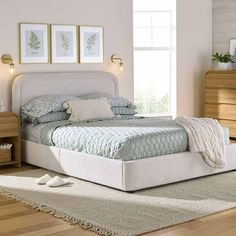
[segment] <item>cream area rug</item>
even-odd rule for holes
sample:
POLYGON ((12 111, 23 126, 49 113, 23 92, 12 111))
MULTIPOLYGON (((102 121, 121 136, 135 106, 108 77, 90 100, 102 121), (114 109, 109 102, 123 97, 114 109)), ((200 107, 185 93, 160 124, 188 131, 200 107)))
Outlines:
MULTIPOLYGON (((57 217, 61 218, 102 235, 137 235, 191 220, 217 212, 236 207, 236 172, 230 172, 213 176, 183 182, 136 192, 132 193, 127 193, 74 178, 69 178, 70 184, 64 187, 52 188, 45 186, 36 185, 35 180, 39 177, 47 173, 54 177, 55 173, 42 169, 39 169, 0 176, 0 189, 1 193, 44 212, 47 212, 57 217)), ((68 177, 62 176, 63 178, 68 179, 68 177)))

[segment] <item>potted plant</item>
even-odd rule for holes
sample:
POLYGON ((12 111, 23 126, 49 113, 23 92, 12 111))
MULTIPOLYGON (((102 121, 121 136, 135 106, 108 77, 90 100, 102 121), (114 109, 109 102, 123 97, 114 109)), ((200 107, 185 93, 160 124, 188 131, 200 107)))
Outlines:
POLYGON ((217 62, 218 62, 218 66, 220 70, 227 70, 229 66, 229 62, 234 63, 235 61, 234 62, 235 57, 231 55, 230 54, 229 52, 225 53, 226 54, 216 52, 216 53, 212 55, 212 61, 217 62))

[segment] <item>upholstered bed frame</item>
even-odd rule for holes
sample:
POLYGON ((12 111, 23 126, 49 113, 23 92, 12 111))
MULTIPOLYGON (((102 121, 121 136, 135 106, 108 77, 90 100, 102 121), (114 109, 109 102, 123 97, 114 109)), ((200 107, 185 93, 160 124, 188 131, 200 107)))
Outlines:
MULTIPOLYGON (((206 165, 199 153, 192 153, 186 152, 163 156, 131 161, 123 161, 110 159, 58 148, 56 147, 43 145, 24 140, 22 139, 23 161, 40 167, 100 184, 126 191, 132 191, 175 182, 198 177, 236 169, 236 144, 227 145, 226 150, 226 165, 224 169, 215 169, 206 165)), ((87 93, 100 92, 106 92, 112 94, 118 94, 117 80, 115 76, 106 72, 56 72, 54 73, 34 73, 22 74, 16 77, 13 85, 12 96, 12 110, 19 114, 20 107, 31 99, 38 96, 45 95, 82 95, 87 93)))

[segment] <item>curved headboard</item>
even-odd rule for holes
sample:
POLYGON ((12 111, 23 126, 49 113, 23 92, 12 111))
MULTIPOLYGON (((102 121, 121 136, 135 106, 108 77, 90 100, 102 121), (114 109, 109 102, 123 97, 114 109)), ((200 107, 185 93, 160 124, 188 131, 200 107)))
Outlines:
POLYGON ((20 112, 20 107, 33 98, 38 96, 47 95, 70 95, 79 96, 90 93, 99 92, 109 93, 117 96, 118 92, 117 79, 113 74, 106 72, 98 72, 100 71, 88 72, 84 71, 82 72, 54 72, 32 73, 27 73, 19 75, 15 78, 13 85, 12 92, 12 111, 18 113, 20 112))

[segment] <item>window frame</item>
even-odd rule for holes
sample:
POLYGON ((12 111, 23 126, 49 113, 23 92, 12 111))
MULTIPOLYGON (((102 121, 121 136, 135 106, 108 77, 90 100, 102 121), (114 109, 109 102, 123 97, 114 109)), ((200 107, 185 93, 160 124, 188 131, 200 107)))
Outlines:
MULTIPOLYGON (((165 117, 175 116, 175 112, 173 108, 173 94, 174 96, 173 87, 174 86, 173 79, 173 58, 175 57, 175 53, 176 49, 175 42, 173 44, 173 32, 176 32, 176 27, 173 23, 173 11, 171 10, 133 10, 133 14, 138 13, 148 13, 150 14, 151 22, 150 27, 140 26, 142 27, 137 27, 133 25, 133 30, 142 28, 143 29, 151 29, 151 34, 153 31, 153 29, 162 28, 169 29, 169 33, 170 45, 169 47, 160 47, 148 46, 144 47, 138 46, 133 46, 133 51, 165 51, 169 52, 169 69, 170 67, 169 76, 169 83, 168 104, 168 112, 163 115, 158 113, 154 114, 157 116, 167 116, 165 117), (170 15, 170 23, 168 27, 166 25, 165 27, 157 26, 153 27, 152 18, 152 14, 156 14, 154 13, 169 13, 170 15)), ((144 114, 147 116, 153 116, 150 114, 144 114)), ((153 44, 152 40, 150 44, 153 44)), ((134 84, 135 82, 135 77, 134 79, 134 84)), ((151 36, 151 40, 153 39, 151 36)))

